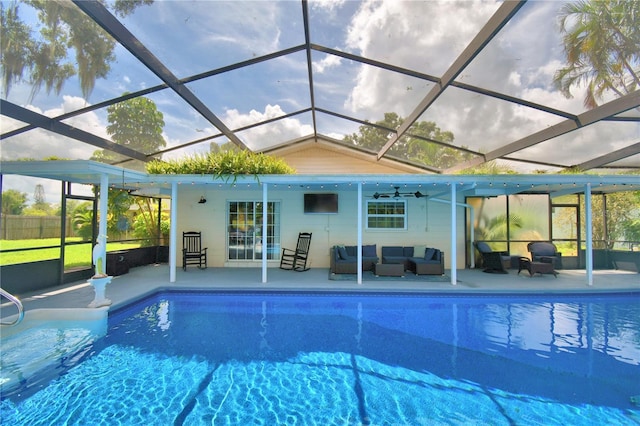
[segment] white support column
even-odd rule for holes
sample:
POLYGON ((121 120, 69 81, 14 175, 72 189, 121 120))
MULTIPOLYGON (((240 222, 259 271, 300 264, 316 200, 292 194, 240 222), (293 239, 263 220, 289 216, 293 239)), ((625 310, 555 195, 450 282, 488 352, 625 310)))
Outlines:
POLYGON ((92 248, 92 257, 95 270, 94 278, 102 277, 106 277, 107 273, 107 258, 106 254, 107 250, 107 235, 108 201, 109 180, 107 174, 102 174, 100 177, 100 184, 98 206, 98 216, 99 220, 98 225, 98 232, 96 245, 92 248))
MULTIPOLYGON (((108 191, 109 179, 107 174, 102 174, 100 178, 100 185, 99 208, 99 219, 98 230, 98 236, 102 235, 107 236, 107 227, 108 205, 108 191)), ((105 246, 105 253, 106 251, 106 244, 105 246)))
POLYGON ((263 182, 263 209, 262 214, 263 214, 261 238, 262 252, 262 283, 267 283, 267 243, 268 205, 268 191, 267 184, 263 182))
POLYGON ((455 182, 451 182, 451 253, 450 257, 451 269, 451 284, 456 286, 457 282, 457 269, 456 265, 457 255, 457 247, 456 242, 457 238, 456 215, 457 206, 456 197, 456 186, 455 182))
POLYGON ((593 286, 593 244, 592 213, 591 184, 587 183, 585 186, 584 198, 585 197, 586 235, 586 254, 585 252, 587 283, 589 286, 593 286))
POLYGON ((172 283, 176 281, 176 269, 177 265, 176 261, 177 245, 177 208, 178 202, 177 183, 173 182, 171 188, 171 199, 170 222, 170 235, 169 258, 170 282, 172 283))
POLYGON ((357 212, 357 276, 357 284, 362 285, 362 261, 363 263, 362 254, 362 183, 358 181, 357 212))
POLYGON ((470 225, 470 239, 469 246, 470 268, 475 270, 475 254, 474 250, 475 234, 474 219, 475 221, 474 212, 474 207, 469 205, 464 205, 469 209, 470 225))

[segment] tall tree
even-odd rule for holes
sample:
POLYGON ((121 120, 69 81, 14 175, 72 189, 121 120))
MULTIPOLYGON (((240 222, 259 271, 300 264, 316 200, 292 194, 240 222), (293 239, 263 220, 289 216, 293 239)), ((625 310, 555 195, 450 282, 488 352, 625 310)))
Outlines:
MULTIPOLYGON (((2 73, 2 82, 7 95, 12 85, 24 80, 32 86, 32 97, 44 86, 48 93, 52 91, 59 94, 65 82, 74 75, 78 75, 83 96, 88 99, 93 89, 96 79, 106 77, 115 58, 114 54, 115 42, 109 35, 77 7, 69 2, 45 0, 19 0, 0 4, 1 19, 0 38, 2 73), (40 23, 38 32, 34 32, 31 27, 21 20, 18 7, 21 3, 36 10, 40 23), (69 57, 75 51, 75 58, 69 57)), ((117 0, 108 4, 117 16, 123 17, 131 13, 140 5, 153 3, 153 0, 117 0)))
MULTIPOLYGON (((392 146, 388 152, 391 156, 416 162, 435 167, 446 168, 469 158, 469 154, 446 145, 452 144, 454 137, 453 132, 441 130, 434 122, 421 121, 413 124, 407 134, 401 138, 392 146)), ((360 126, 358 132, 344 137, 343 141, 358 147, 376 151, 382 148, 398 127, 405 121, 395 113, 384 113, 384 119, 373 124, 360 126)))
MULTIPOLYGON (((109 106, 107 110, 109 123, 106 129, 114 142, 146 154, 150 154, 167 145, 162 134, 164 123, 163 114, 157 108, 153 101, 144 97, 137 97, 109 106)), ((116 154, 105 150, 97 150, 91 158, 103 162, 111 162, 122 158, 116 154)))
POLYGON ((27 194, 14 189, 9 189, 2 192, 2 215, 20 215, 23 211, 26 206, 27 194))
POLYGON ((585 85, 587 90, 583 104, 588 108, 595 108, 606 92, 615 92, 619 97, 632 92, 640 88, 640 0, 581 0, 563 5, 559 17, 567 65, 558 70, 554 77, 554 83, 565 96, 571 97, 571 89, 576 86, 585 85))

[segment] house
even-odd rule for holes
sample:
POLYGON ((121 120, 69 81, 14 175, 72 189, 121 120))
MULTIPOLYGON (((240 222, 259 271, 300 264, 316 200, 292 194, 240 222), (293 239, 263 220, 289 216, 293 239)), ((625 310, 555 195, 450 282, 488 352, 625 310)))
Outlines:
MULTIPOLYGON (((171 199, 171 239, 169 252, 170 282, 174 281, 181 248, 180 236, 183 231, 196 230, 203 232, 203 245, 209 248, 208 265, 215 267, 262 267, 266 278, 267 268, 278 266, 280 251, 283 247, 294 247, 299 232, 313 233, 309 266, 316 268, 328 268, 330 247, 337 244, 363 245, 375 243, 379 251, 383 245, 427 245, 439 248, 447 254, 445 268, 450 270, 451 280, 455 284, 456 270, 473 266, 473 229, 466 224, 474 222, 474 207, 466 201, 471 197, 483 199, 512 196, 550 197, 554 195, 585 194, 588 200, 594 194, 640 189, 640 180, 634 175, 459 175, 386 173, 277 175, 215 177, 211 175, 152 175, 94 162, 93 161, 3 162, 1 166, 4 174, 15 174, 97 185, 101 188, 110 186, 127 189, 137 194, 171 199), (305 212, 305 194, 321 194, 336 201, 331 210, 315 211, 309 204, 305 212)), ((588 277, 592 267, 591 240, 587 238, 585 254, 588 277)), ((332 149, 309 144, 308 148, 318 156, 324 148, 328 156, 333 155, 332 149)), ((281 155, 305 156, 299 151, 288 150, 281 155)), ((106 217, 106 202, 100 201, 101 216, 106 217)), ((549 203, 542 207, 549 214, 549 203)), ((350 159, 343 166, 347 171, 350 159)), ((389 162, 382 167, 392 167, 389 162)))

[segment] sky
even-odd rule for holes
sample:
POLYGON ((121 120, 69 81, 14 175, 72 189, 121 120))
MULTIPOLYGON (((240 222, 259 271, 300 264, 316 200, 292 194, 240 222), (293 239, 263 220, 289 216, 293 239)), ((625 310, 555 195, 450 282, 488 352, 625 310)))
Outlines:
MULTIPOLYGON (((500 1, 362 1, 331 0, 309 2, 311 43, 440 77, 500 6, 500 1)), ((121 21, 142 43, 180 79, 305 43, 300 1, 155 1, 154 5, 141 7, 121 21)), ((576 114, 583 112, 583 89, 577 87, 571 100, 559 94, 552 85, 553 73, 564 63, 557 18, 561 1, 529 1, 459 76, 457 80, 576 114)), ((305 51, 195 81, 187 85, 231 130, 310 107, 310 95, 305 51)), ((394 112, 406 118, 434 84, 430 82, 315 51, 312 55, 315 105, 362 120, 381 121, 385 112, 394 112)), ((442 129, 454 132, 456 145, 486 152, 562 121, 557 116, 458 89, 448 89, 419 120, 433 121, 442 129)), ((29 84, 15 84, 8 94, 3 87, 2 98, 50 117, 121 95, 157 85, 161 81, 119 45, 109 77, 98 80, 90 98, 83 98, 76 78, 67 81, 59 95, 41 90, 32 98, 29 84)), ((615 126, 602 124, 581 130, 568 136, 534 146, 521 155, 535 160, 574 164, 638 141, 640 125, 615 126)), ((219 134, 215 127, 189 108, 185 101, 168 89, 148 95, 165 117, 164 135, 168 147, 219 134)), ((96 149, 39 129, 0 141, 2 159, 60 157, 87 160, 96 149)), ((252 149, 271 146, 313 133, 312 114, 306 113, 237 134, 252 149)), ((69 119, 64 122, 108 139, 105 108, 69 119)), ((318 132, 339 139, 358 130, 359 124, 318 113, 318 132)), ((13 187, 32 196, 35 184, 6 176, 3 188, 13 187)), ((209 141, 163 155, 169 158, 209 151, 209 141)), ((37 29, 35 14, 25 5, 20 6, 20 15, 37 29)), ((0 115, 2 133, 21 125, 0 115)), ((57 183, 46 190, 47 201, 56 202, 57 183)), ((225 137, 211 141, 224 143, 225 137)))

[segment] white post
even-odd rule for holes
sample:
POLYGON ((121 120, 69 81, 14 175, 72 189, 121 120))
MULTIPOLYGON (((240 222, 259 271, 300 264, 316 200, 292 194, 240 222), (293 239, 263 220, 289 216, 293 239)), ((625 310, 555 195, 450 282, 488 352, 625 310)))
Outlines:
MULTIPOLYGON (((107 174, 102 174, 100 178, 100 186, 99 209, 99 224, 98 235, 102 235, 107 236, 107 226, 108 204, 108 190, 109 180, 107 174)), ((105 252, 106 250, 106 244, 105 246, 105 252)))
POLYGON ((100 177, 100 184, 98 206, 98 215, 99 219, 97 240, 95 245, 92 249, 92 259, 94 267, 94 278, 103 277, 107 276, 106 270, 107 270, 106 250, 107 246, 107 226, 108 204, 108 175, 102 174, 100 177))
POLYGON ((262 252, 262 283, 267 283, 267 239, 268 207, 268 194, 267 183, 263 183, 263 214, 261 238, 262 252))
POLYGON ((472 205, 467 205, 469 209, 470 221, 470 244, 469 248, 470 260, 470 268, 475 270, 475 256, 474 247, 473 243, 475 242, 475 234, 474 219, 475 221, 474 213, 474 209, 472 205))
POLYGON ((451 254, 450 258, 451 268, 451 284, 456 286, 457 282, 457 269, 456 264, 457 256, 457 252, 456 239, 457 241, 456 212, 457 207, 456 198, 456 188, 455 182, 451 182, 451 254))
POLYGON ((362 261, 363 263, 362 254, 362 183, 358 181, 357 212, 357 276, 357 282, 359 285, 362 284, 362 261))
POLYGON ((585 186, 585 191, 584 195, 585 199, 586 233, 586 264, 587 284, 592 287, 593 283, 593 241, 592 218, 591 184, 587 183, 585 186))
POLYGON ((172 283, 176 281, 176 271, 177 263, 176 265, 177 242, 177 208, 178 202, 177 183, 173 181, 171 188, 171 198, 170 221, 170 235, 169 258, 170 282, 172 283))

